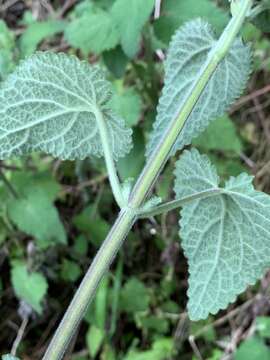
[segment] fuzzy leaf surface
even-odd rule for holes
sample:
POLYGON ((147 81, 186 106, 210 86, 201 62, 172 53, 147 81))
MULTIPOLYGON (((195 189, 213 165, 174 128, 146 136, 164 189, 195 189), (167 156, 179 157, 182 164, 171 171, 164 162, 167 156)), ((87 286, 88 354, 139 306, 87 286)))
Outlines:
POLYGON ((34 151, 42 151, 61 159, 83 159, 91 155, 102 156, 103 151, 98 128, 97 112, 101 113, 106 123, 114 159, 125 155, 130 150, 131 138, 131 130, 126 128, 123 120, 115 115, 107 106, 111 96, 110 85, 105 79, 103 73, 99 68, 80 61, 75 57, 62 54, 57 54, 46 52, 38 52, 20 64, 16 69, 14 73, 9 76, 0 88, 0 100, 1 104, 0 115, 0 158, 4 159, 25 154, 34 151))
MULTIPOLYGON (((198 79, 198 75, 208 56, 209 52, 215 44, 216 40, 212 29, 209 24, 199 19, 187 23, 176 32, 169 47, 168 55, 165 65, 165 83, 159 103, 157 111, 157 116, 147 149, 147 156, 150 155, 160 140, 170 123, 177 118, 194 85, 198 79)), ((245 86, 250 72, 250 51, 249 47, 245 46, 240 39, 236 39, 229 52, 222 62, 218 66, 201 95, 188 118, 172 150, 172 154, 191 142, 192 138, 196 137, 208 126, 209 122, 221 116, 241 93, 245 86)))
MULTIPOLYGON (((270 197, 264 193, 254 190, 252 183, 253 177, 244 173, 236 177, 232 177, 226 182, 222 192, 214 196, 194 201, 184 206, 181 211, 180 234, 185 255, 188 259, 190 277, 188 294, 189 298, 188 307, 189 314, 192 321, 206 318, 210 313, 215 314, 218 310, 226 308, 228 304, 234 301, 237 295, 244 291, 248 285, 254 284, 263 274, 270 265, 270 197)), ((213 188, 219 188, 219 177, 206 155, 200 155, 197 150, 185 151, 177 163, 175 173, 176 177, 175 186, 176 197, 179 198, 213 188)))

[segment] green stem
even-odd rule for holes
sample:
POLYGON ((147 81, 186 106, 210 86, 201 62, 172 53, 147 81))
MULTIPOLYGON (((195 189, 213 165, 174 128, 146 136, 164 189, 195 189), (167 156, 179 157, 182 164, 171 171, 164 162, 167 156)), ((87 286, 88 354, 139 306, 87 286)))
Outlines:
POLYGON ((112 262, 119 249, 120 249, 125 238, 136 220, 136 216, 131 209, 126 208, 121 211, 113 227, 98 252, 77 291, 64 316, 56 332, 52 341, 43 358, 43 360, 57 360, 61 359, 69 343, 69 342, 76 330, 78 325, 86 311, 95 294, 98 284, 112 262))
POLYGON ((109 177, 109 179, 113 194, 118 205, 121 208, 125 206, 125 201, 123 197, 121 185, 118 177, 113 157, 112 148, 111 150, 107 127, 102 113, 96 110, 95 115, 97 119, 97 123, 99 128, 99 132, 102 144, 106 165, 109 177))
POLYGON ((215 188, 217 189, 211 189, 196 193, 186 197, 179 199, 167 202, 146 210, 144 212, 143 208, 138 214, 138 218, 147 218, 174 210, 190 202, 195 200, 202 199, 214 196, 223 193, 223 189, 215 188))
MULTIPOLYGON (((233 17, 210 53, 206 62, 195 81, 191 89, 188 93, 185 101, 177 117, 170 125, 153 153, 149 159, 131 194, 128 206, 122 209, 114 225, 106 239, 102 245, 84 278, 52 340, 52 341, 42 360, 60 360, 67 346, 79 323, 83 317, 87 308, 94 296, 98 284, 107 271, 117 252, 120 248, 124 240, 137 218, 136 214, 146 198, 163 167, 178 136, 201 94, 219 63, 225 56, 239 31, 252 4, 252 0, 243 0, 243 5, 238 14, 233 17)), ((115 168, 110 170, 114 187, 118 200, 122 198, 119 193, 119 183, 115 177, 115 168)), ((110 167, 112 162, 110 151, 105 147, 104 152, 110 167)))

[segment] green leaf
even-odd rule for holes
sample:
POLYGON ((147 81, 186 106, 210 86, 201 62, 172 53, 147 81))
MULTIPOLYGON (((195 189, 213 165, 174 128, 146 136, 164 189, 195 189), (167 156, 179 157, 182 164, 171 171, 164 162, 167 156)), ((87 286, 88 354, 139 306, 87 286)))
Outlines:
POLYGON ((144 149, 145 151, 145 141, 143 133, 139 128, 135 128, 133 135, 133 143, 134 145, 130 153, 126 155, 123 159, 119 159, 117 166, 120 176, 123 181, 131 178, 136 179, 139 175, 143 166, 145 162, 144 149))
POLYGON ((57 20, 49 20, 47 21, 39 22, 35 22, 29 25, 22 35, 20 39, 20 43, 21 55, 23 58, 32 54, 35 52, 38 46, 42 41, 51 37, 58 33, 63 32, 67 24, 63 21, 57 20))
POLYGON ((195 18, 199 17, 208 22, 216 29, 220 32, 223 30, 228 20, 228 16, 226 14, 221 8, 217 7, 213 1, 209 0, 195 0, 183 1, 167 0, 162 2, 161 16, 154 24, 155 32, 159 39, 168 44, 172 36, 177 29, 186 22, 195 18))
POLYGON ((122 310, 127 312, 130 313, 138 312, 147 310, 150 300, 150 298, 147 289, 142 282, 135 278, 131 278, 124 286, 121 292, 121 296, 120 300, 121 308, 122 310))
POLYGON ((4 49, 12 50, 15 44, 15 41, 13 32, 10 30, 9 29, 6 24, 3 20, 0 20, 0 48, 1 50, 4 49))
POLYGON ((61 265, 61 278, 66 281, 73 282, 75 282, 80 277, 82 272, 80 266, 76 263, 75 262, 70 260, 64 259, 64 260, 61 265))
POLYGON ((80 61, 75 57, 62 54, 57 54, 46 52, 39 52, 22 62, 16 69, 15 72, 8 77, 0 89, 0 99, 2 106, 0 110, 0 141, 1 145, 0 158, 4 159, 14 155, 20 155, 34 151, 43 151, 61 159, 83 159, 91 155, 102 156, 103 150, 99 134, 100 114, 101 114, 107 126, 109 139, 115 160, 130 150, 131 136, 131 131, 125 127, 123 120, 119 118, 106 106, 110 100, 110 85, 104 78, 103 72, 99 68, 80 61))
POLYGON ((258 15, 253 18, 252 17, 252 21, 256 27, 260 29, 262 31, 268 33, 270 32, 270 1, 268 0, 261 0, 260 3, 260 4, 262 11, 257 14, 258 15))
POLYGON ((243 147, 240 139, 236 132, 236 128, 234 124, 228 116, 224 116, 211 123, 203 133, 191 143, 197 147, 199 147, 205 150, 215 150, 227 152, 230 151, 239 154, 243 149, 243 147))
POLYGON ((255 326, 256 324, 256 330, 261 337, 269 339, 270 337, 270 317, 264 316, 258 316, 256 319, 255 326))
POLYGON ((116 78, 120 78, 124 76, 128 62, 129 58, 125 55, 120 46, 117 46, 117 47, 111 50, 103 52, 102 57, 103 55, 103 60, 104 62, 107 67, 116 78))
POLYGON ((154 360, 152 359, 159 360, 164 360, 172 357, 173 353, 174 344, 173 343, 173 339, 169 338, 162 338, 155 340, 150 350, 144 351, 140 351, 132 350, 127 354, 129 355, 125 356, 123 360, 154 360))
POLYGON ((92 52, 99 54, 105 50, 113 49, 120 41, 118 31, 113 21, 112 17, 109 13, 98 8, 93 8, 93 11, 89 12, 84 12, 82 16, 72 21, 67 27, 65 31, 65 38, 68 43, 73 47, 81 49, 84 54, 92 52))
POLYGON ((41 248, 46 248, 49 246, 57 244, 66 244, 66 233, 62 223, 61 222, 57 211, 45 189, 39 188, 29 189, 23 195, 17 199, 12 199, 8 204, 8 213, 9 217, 18 227, 22 231, 35 237, 37 241, 37 245, 41 248))
POLYGON ((139 49, 142 28, 147 21, 153 9, 154 4, 156 0, 116 0, 113 5, 111 12, 112 16, 117 27, 120 35, 120 39, 122 47, 126 55, 132 58, 135 56, 139 49), (132 13, 132 16, 127 15, 132 13))
MULTIPOLYGON (((171 42, 165 67, 165 83, 158 107, 158 112, 157 116, 147 149, 147 157, 151 154, 166 130, 178 115, 191 90, 198 77, 200 70, 206 61, 210 52, 216 41, 212 30, 208 24, 199 19, 187 23, 177 31, 171 42)), ((223 61, 219 64, 188 118, 172 150, 172 154, 191 142, 192 138, 198 136, 208 125, 210 121, 222 116, 232 103, 241 93, 246 84, 250 71, 250 51, 249 47, 243 45, 241 40, 237 39, 234 43, 223 61)))
POLYGON ((88 331, 86 335, 86 340, 87 344, 91 357, 95 357, 99 351, 103 342, 104 338, 105 338, 105 334, 104 330, 99 328, 95 326, 91 326, 88 331))
POLYGON ((79 230, 83 232, 88 235, 92 244, 96 246, 99 246, 107 235, 110 229, 109 225, 96 211, 95 207, 91 206, 86 207, 83 211, 74 218, 73 222, 79 230))
POLYGON ((11 277, 12 285, 14 289, 17 296, 21 299, 28 303, 34 310, 40 314, 42 311, 41 302, 46 294, 48 285, 45 277, 41 273, 37 272, 29 272, 25 263, 17 261, 13 261, 12 264, 11 277))
MULTIPOLYGON (((221 192, 213 196, 199 200, 195 200, 184 206, 181 212, 180 229, 180 234, 185 255, 188 259, 190 277, 188 294, 189 298, 188 307, 189 315, 192 320, 198 320, 206 318, 209 313, 216 314, 219 309, 225 309, 229 303, 234 301, 237 295, 244 291, 248 285, 254 284, 264 273, 270 263, 270 248, 269 244, 270 224, 270 197, 264 193, 254 190, 252 183, 253 178, 244 173, 235 178, 231 177, 225 184, 221 192)), ((180 198, 207 190, 219 188, 219 178, 214 168, 207 157, 200 155, 197 150, 185 151, 177 163, 175 173, 176 177, 175 186, 176 198, 180 198)))
POLYGON ((249 339, 248 339, 241 343, 241 344, 237 350, 234 355, 234 360, 252 360, 256 359, 265 360, 269 360, 270 356, 270 351, 269 349, 264 343, 261 339, 254 337, 249 339))
POLYGON ((2 20, 0 20, 0 80, 2 80, 8 73, 12 71, 15 65, 14 63, 13 56, 13 51, 15 47, 15 38, 13 32, 7 27, 6 23, 2 20))
POLYGON ((142 107, 142 101, 140 96, 133 87, 127 88, 122 87, 117 93, 113 96, 111 104, 113 110, 117 113, 125 120, 128 127, 132 127, 136 125, 139 121, 141 115, 142 107))

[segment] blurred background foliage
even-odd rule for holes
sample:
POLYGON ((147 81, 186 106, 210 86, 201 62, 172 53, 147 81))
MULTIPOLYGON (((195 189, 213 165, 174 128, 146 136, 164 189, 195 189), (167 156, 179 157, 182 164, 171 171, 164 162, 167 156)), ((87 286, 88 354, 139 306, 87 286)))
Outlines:
MULTIPOLYGON (((73 162, 60 162, 42 154, 35 154, 21 159, 14 159, 0 163, 0 354, 11 352, 23 359, 40 359, 77 286, 114 220, 118 211, 111 194, 103 161, 95 159, 73 162)), ((161 360, 182 359, 203 360, 234 359, 239 360, 270 359, 270 273, 260 282, 240 296, 234 305, 205 321, 190 323, 186 313, 187 267, 178 237, 177 213, 173 212, 147 221, 139 221, 134 227, 110 271, 100 285, 97 295, 71 345, 66 359, 77 360, 97 359, 104 360, 161 360)), ((121 179, 136 178, 145 163, 144 150, 155 116, 155 110, 162 85, 164 60, 169 41, 175 30, 186 21, 199 16, 209 21, 219 35, 229 18, 227 1, 201 0, 71 0, 39 1, 1 0, 0 5, 0 81, 4 80, 20 61, 38 50, 71 53, 90 63, 99 63, 105 70, 114 90, 112 106, 133 129, 134 146, 131 152, 117 164, 121 179)), ((270 193, 270 49, 268 14, 261 21, 262 31, 248 23, 243 30, 243 38, 252 44, 254 55, 254 69, 246 92, 223 118, 218 119, 200 136, 194 140, 194 146, 208 154, 217 167, 223 179, 244 171, 254 175, 257 188, 270 193)), ((155 189, 156 194, 164 199, 172 198, 173 164, 175 159, 170 159, 155 189)))

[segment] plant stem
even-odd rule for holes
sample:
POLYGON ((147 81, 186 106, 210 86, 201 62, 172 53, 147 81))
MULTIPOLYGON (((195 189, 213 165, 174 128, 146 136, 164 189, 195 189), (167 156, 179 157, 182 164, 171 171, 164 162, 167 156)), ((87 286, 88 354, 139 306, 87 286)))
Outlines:
POLYGON ((97 123, 99 128, 99 132, 102 144, 104 155, 110 183, 114 197, 119 207, 121 208, 125 206, 125 202, 122 194, 122 190, 120 182, 117 173, 114 161, 113 156, 112 150, 110 146, 110 142, 106 123, 102 114, 100 111, 95 111, 95 115, 97 119, 97 123))
POLYGON ((167 202, 146 210, 142 210, 142 211, 138 213, 138 217, 141 218, 147 218, 174 210, 190 202, 195 200, 202 199, 214 196, 223 193, 223 189, 216 188, 212 188, 214 189, 211 189, 196 193, 186 197, 179 199, 167 202))
MULTIPOLYGON (((243 0, 243 4, 239 12, 231 20, 218 41, 211 51, 205 64, 195 80, 191 90, 189 91, 176 119, 172 121, 157 147, 150 157, 130 196, 129 202, 128 206, 122 209, 114 225, 106 239, 102 245, 84 278, 52 340, 52 341, 42 360, 60 360, 67 346, 79 323, 83 317, 87 308, 94 296, 98 284, 107 270, 121 246, 137 217, 136 213, 143 203, 145 199, 162 169, 179 134, 204 89, 216 68, 220 62, 225 56, 239 31, 252 4, 252 0, 243 0)), ((112 178, 113 185, 113 189, 118 200, 122 201, 119 191, 119 181, 116 180, 115 174, 116 174, 112 159, 112 156, 106 145, 104 152, 106 161, 110 167, 109 173, 112 178)), ((100 124, 104 123, 101 118, 100 124)), ((106 132, 103 128, 104 135, 106 132)))
POLYGON ((61 359, 69 342, 76 330, 78 325, 86 311, 89 304, 93 298, 97 287, 101 279, 107 270, 121 246, 125 238, 136 219, 136 216, 131 209, 125 208, 120 213, 115 223, 94 259, 81 284, 67 310, 57 330, 52 341, 43 358, 45 360, 57 360, 61 359))

